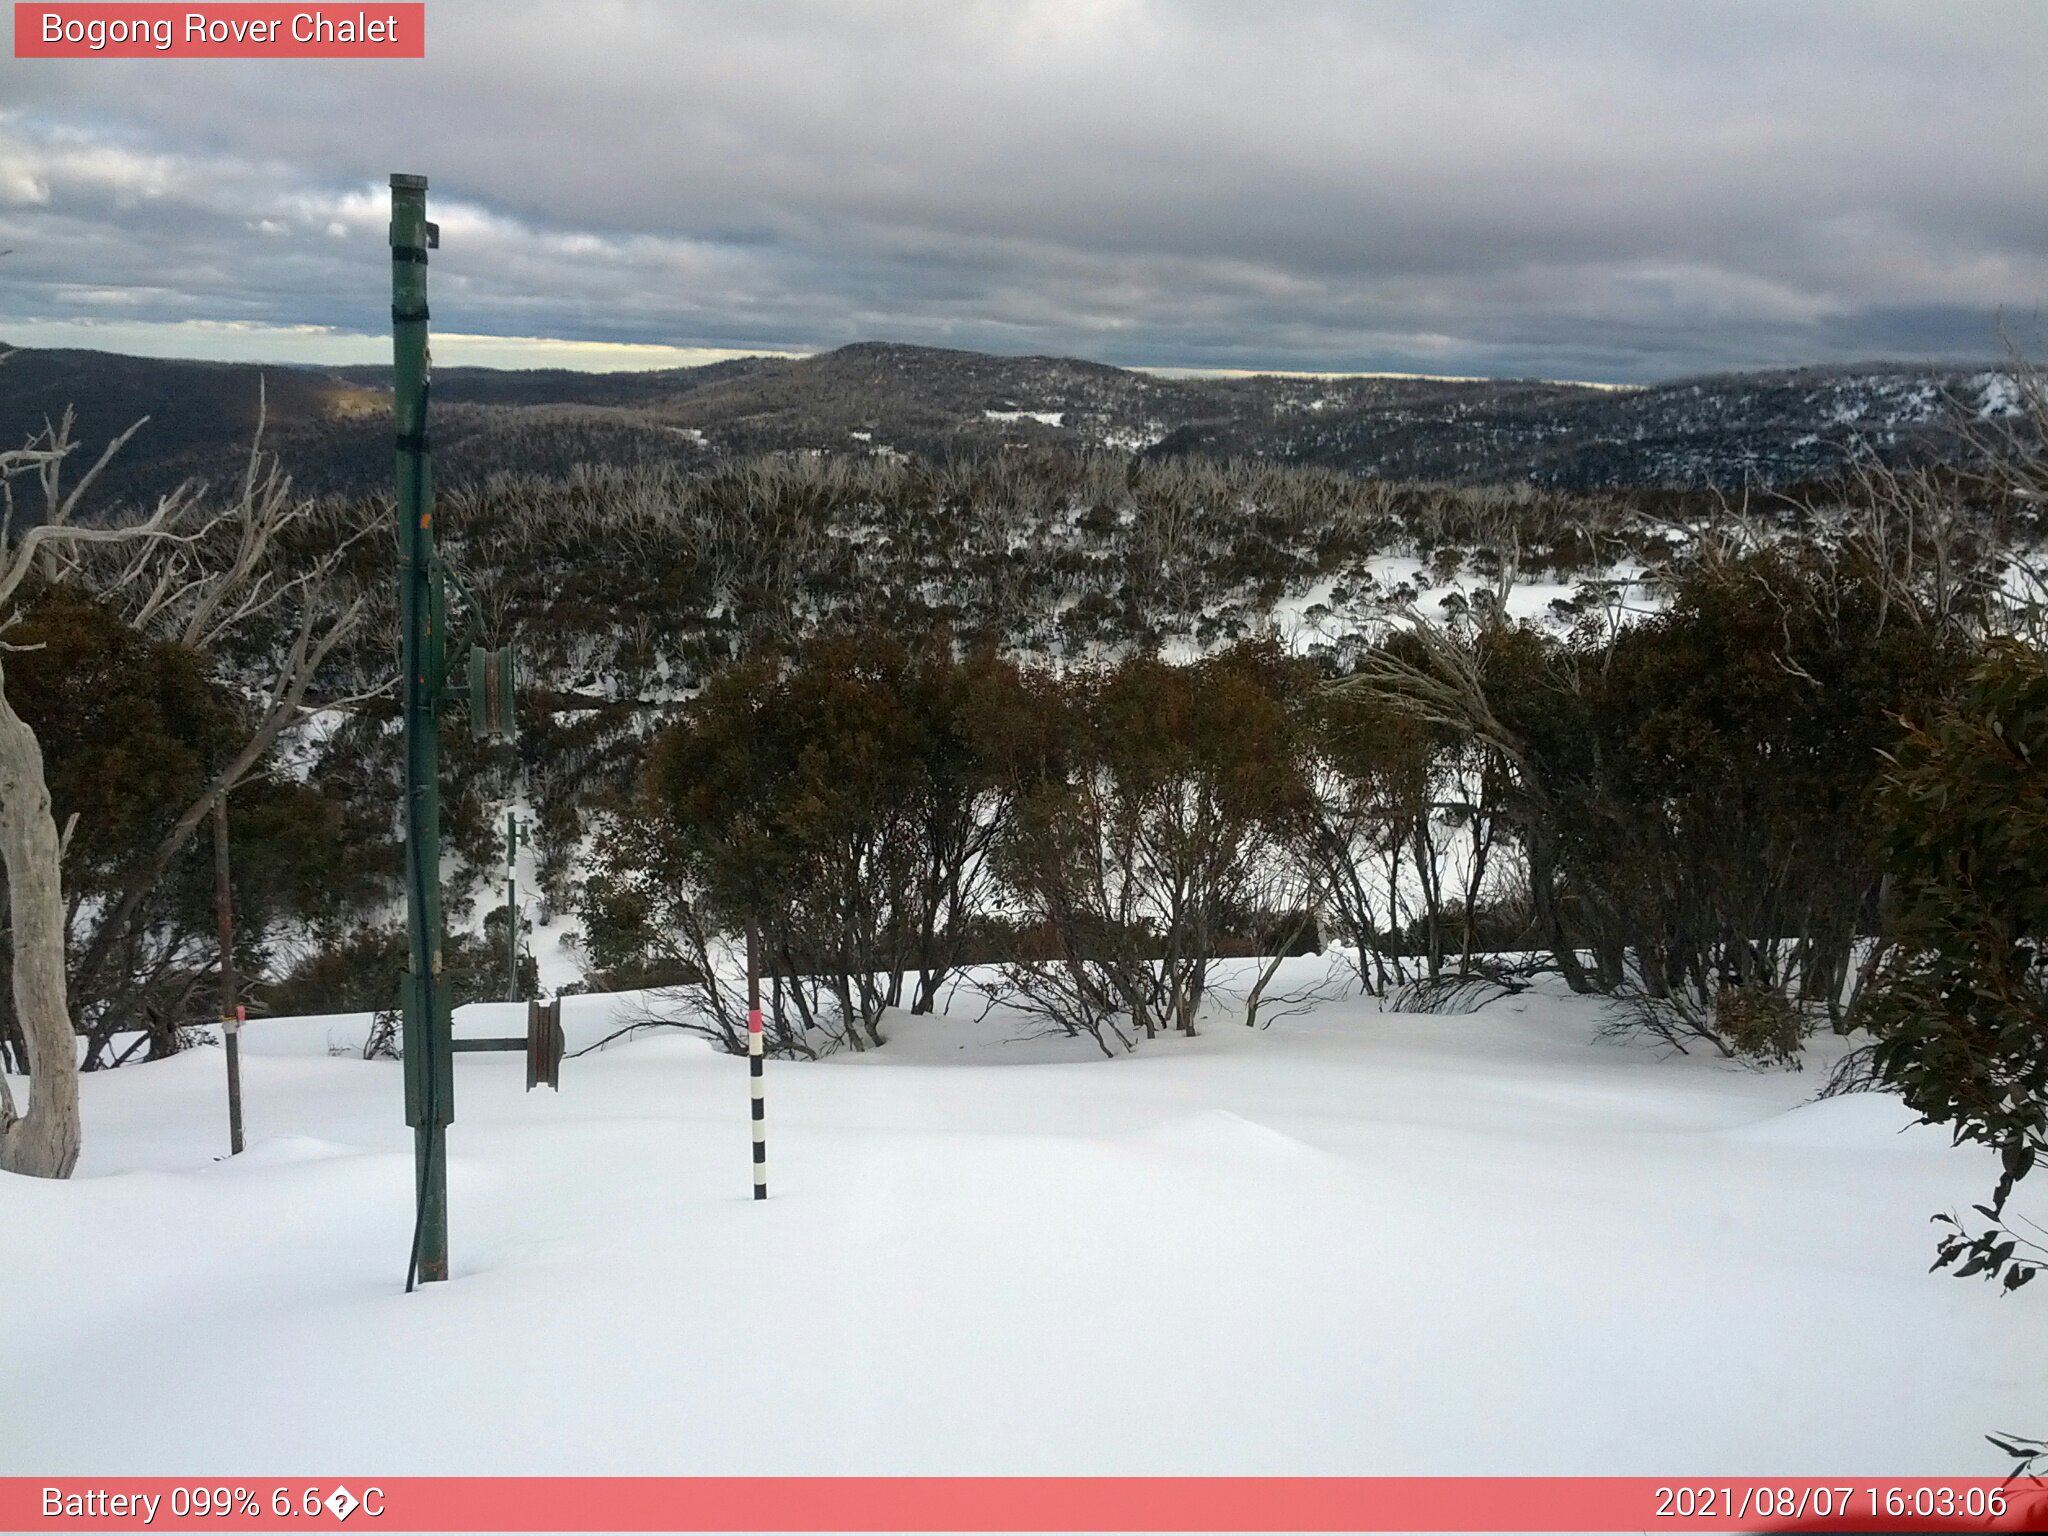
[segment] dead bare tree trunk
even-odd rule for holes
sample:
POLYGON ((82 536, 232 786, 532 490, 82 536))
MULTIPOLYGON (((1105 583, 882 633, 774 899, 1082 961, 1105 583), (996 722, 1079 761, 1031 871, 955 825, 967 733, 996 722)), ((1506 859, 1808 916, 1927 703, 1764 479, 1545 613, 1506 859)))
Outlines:
MULTIPOLYGON (((13 600, 33 572, 51 581, 86 580, 99 595, 130 598, 128 620, 138 626, 183 620, 182 642, 208 646, 234 626, 287 600, 308 603, 298 636, 251 742, 187 812, 145 867, 151 881, 159 877, 193 829, 295 716, 312 671, 366 611, 362 600, 333 604, 317 619, 315 600, 350 540, 307 563, 287 580, 260 569, 281 530, 306 510, 290 500, 288 480, 264 468, 258 436, 239 500, 222 516, 193 521, 199 490, 189 483, 166 495, 143 522, 114 526, 82 525, 73 520, 83 494, 141 423, 114 439, 75 486, 62 487, 64 465, 76 448, 69 412, 23 448, 0 451, 0 631, 19 615, 13 600), (45 516, 36 527, 17 528, 14 481, 31 476, 41 485, 45 516), (229 528, 240 532, 232 559, 214 560, 206 546, 229 528)), ((68 1177, 81 1146, 77 1042, 66 963, 67 928, 61 871, 64 844, 55 825, 41 747, 34 730, 8 703, 0 677, 0 857, 9 887, 14 1006, 29 1060, 28 1108, 23 1114, 0 1081, 0 1169, 45 1177, 68 1177)), ((110 930, 103 928, 82 972, 91 973, 103 957, 110 930)), ((119 914, 124 924, 137 900, 131 885, 119 914)))
MULTIPOLYGON (((77 1046, 70 1013, 65 967, 66 927, 61 882, 62 841, 55 824, 41 747, 33 729, 11 708, 0 677, 0 864, 6 875, 10 907, 13 1003, 27 1058, 29 1089, 25 1114, 0 1079, 0 1170, 39 1177, 68 1178, 81 1148, 77 1046)), ((69 522, 80 496, 141 423, 114 440, 69 495, 61 494, 61 468, 74 449, 69 412, 25 448, 0 452, 0 600, 0 629, 13 616, 6 607, 25 580, 62 549, 158 536, 183 509, 185 492, 172 493, 143 524, 121 529, 79 528, 69 522), (41 482, 47 507, 42 526, 16 530, 13 480, 31 473, 41 482)))
POLYGON ((20 1113, 0 1081, 0 1171, 49 1178, 67 1178, 74 1169, 81 1146, 77 1049, 66 992, 64 911, 61 891, 59 842, 39 744, 32 729, 14 712, 0 688, 0 855, 8 885, 13 963, 12 991, 16 1015, 27 1052, 30 1086, 26 1113, 20 1113))

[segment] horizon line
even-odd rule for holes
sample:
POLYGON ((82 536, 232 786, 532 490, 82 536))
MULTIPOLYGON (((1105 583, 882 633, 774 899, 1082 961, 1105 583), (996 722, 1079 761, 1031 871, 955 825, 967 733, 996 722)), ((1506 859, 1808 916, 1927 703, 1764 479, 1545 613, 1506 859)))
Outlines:
MULTIPOLYGON (((1040 352, 1002 353, 876 338, 821 348, 697 346, 450 331, 433 335, 439 366, 509 372, 558 371, 594 374, 664 372, 753 358, 800 361, 859 345, 893 345, 992 357, 1045 357, 1084 362, 1167 379, 1380 379, 1451 383, 1527 382, 1614 392, 1630 392, 1688 379, 1809 369, 1999 367, 1999 359, 1873 359, 1852 361, 1761 364, 1674 375, 1651 382, 1589 379, 1531 373, 1440 373, 1394 369, 1327 369, 1111 362, 1069 354, 1040 352)), ((388 336, 333 326, 202 320, 178 321, 51 320, 39 318, 0 321, 1 346, 21 350, 79 350, 150 359, 296 368, 376 366, 387 362, 388 336), (298 342, 298 356, 281 356, 264 349, 287 339, 298 342)))

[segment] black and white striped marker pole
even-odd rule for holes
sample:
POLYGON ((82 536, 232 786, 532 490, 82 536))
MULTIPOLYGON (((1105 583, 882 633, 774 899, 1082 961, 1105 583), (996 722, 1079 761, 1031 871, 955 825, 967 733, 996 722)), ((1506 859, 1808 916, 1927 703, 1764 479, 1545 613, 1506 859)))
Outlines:
POLYGON ((765 1127, 764 1074, 765 1041, 763 1013, 760 1005, 759 974, 752 931, 748 934, 748 986, 749 992, 748 1039, 754 1199, 763 1201, 768 1196, 765 1127))

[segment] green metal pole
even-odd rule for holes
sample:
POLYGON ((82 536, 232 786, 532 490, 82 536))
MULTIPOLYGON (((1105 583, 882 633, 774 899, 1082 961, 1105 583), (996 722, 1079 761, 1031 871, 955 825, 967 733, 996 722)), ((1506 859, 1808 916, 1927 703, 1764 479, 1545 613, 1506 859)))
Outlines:
POLYGON ((446 1128, 453 1118, 452 1039, 443 970, 443 938, 439 897, 438 712, 445 675, 445 602, 433 547, 431 463, 427 438, 428 356, 427 251, 437 233, 425 218, 426 177, 393 174, 390 183, 397 495, 402 650, 408 922, 410 951, 403 1012, 407 1121, 415 1130, 417 1218, 407 1284, 447 1280, 446 1128))
POLYGON ((508 1000, 517 1001, 520 995, 518 959, 519 955, 519 918, 516 900, 516 861, 518 842, 518 826, 514 812, 507 810, 507 902, 508 934, 508 1000))

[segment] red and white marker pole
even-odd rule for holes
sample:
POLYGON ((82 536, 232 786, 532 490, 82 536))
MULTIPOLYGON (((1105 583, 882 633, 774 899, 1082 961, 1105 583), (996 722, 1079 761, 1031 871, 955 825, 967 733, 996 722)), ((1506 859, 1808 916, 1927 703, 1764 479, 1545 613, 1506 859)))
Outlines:
POLYGON ((768 1197, 765 1127, 764 1073, 765 1045, 764 1022, 760 1001, 759 973, 754 932, 749 928, 747 948, 748 988, 748 1041, 753 1174, 753 1192, 755 1200, 764 1200, 768 1197))

